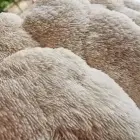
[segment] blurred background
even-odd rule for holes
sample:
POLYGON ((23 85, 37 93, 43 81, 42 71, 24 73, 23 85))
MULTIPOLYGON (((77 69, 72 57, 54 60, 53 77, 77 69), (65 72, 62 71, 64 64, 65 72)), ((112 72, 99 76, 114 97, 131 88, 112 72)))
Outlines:
POLYGON ((10 12, 15 13, 21 15, 19 14, 23 14, 21 13, 26 10, 32 3, 31 0, 0 0, 0 12, 10 12))

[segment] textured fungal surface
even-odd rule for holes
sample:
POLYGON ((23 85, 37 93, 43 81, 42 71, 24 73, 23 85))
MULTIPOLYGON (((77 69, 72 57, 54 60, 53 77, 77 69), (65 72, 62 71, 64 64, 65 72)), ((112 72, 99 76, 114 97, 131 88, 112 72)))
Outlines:
POLYGON ((115 139, 124 140, 139 140, 140 136, 140 113, 135 104, 121 88, 106 74, 98 70, 91 68, 80 58, 69 51, 61 48, 56 49, 42 48, 33 48, 20 51, 8 57, 2 62, 0 64, 0 131, 0 140, 34 140, 38 139, 45 140, 49 139, 58 140, 102 140, 117 140, 115 139))
POLYGON ((91 4, 87 11, 79 1, 71 0, 55 0, 53 1, 50 0, 46 1, 41 1, 37 2, 31 13, 27 16, 24 22, 23 26, 27 32, 29 32, 32 36, 35 39, 43 46, 51 47, 53 48, 61 46, 69 49, 76 54, 82 57, 91 66, 95 68, 100 69, 105 72, 119 84, 129 95, 136 103, 139 107, 140 105, 140 56, 140 27, 127 16, 126 15, 114 10, 109 10, 105 5, 97 3, 95 4, 91 4))
POLYGON ((3 59, 11 54, 23 49, 33 47, 37 47, 40 45, 35 41, 31 38, 31 37, 22 27, 23 20, 17 15, 16 14, 8 13, 0 13, 0 61, 4 60, 3 59))

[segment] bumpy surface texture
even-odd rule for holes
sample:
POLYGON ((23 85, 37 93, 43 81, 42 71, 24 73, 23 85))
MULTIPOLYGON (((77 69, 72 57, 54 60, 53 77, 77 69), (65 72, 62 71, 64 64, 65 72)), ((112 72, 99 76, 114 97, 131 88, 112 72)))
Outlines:
POLYGON ((82 57, 91 66, 102 70, 111 76, 119 85, 123 87, 125 91, 129 94, 139 107, 140 107, 140 58, 140 27, 127 16, 118 12, 109 10, 104 5, 96 4, 91 4, 87 9, 82 5, 86 5, 77 0, 50 0, 44 1, 39 0, 36 4, 31 13, 26 18, 23 25, 26 31, 30 33, 34 39, 36 39, 42 46, 51 47, 55 48, 60 46, 67 48, 71 50, 76 54, 82 57))
POLYGON ((22 49, 33 47, 37 47, 40 45, 35 41, 31 38, 31 37, 22 27, 23 20, 17 15, 16 14, 8 13, 0 13, 0 61, 1 61, 6 57, 9 55, 22 49))
POLYGON ((67 50, 59 48, 55 49, 45 48, 33 48, 20 51, 8 57, 2 62, 0 64, 0 136, 0 140, 77 140, 139 140, 140 136, 140 112, 133 101, 128 96, 114 81, 101 71, 91 68, 80 58, 67 50))
POLYGON ((126 6, 134 10, 139 11, 140 11, 140 0, 124 0, 124 2, 125 6, 126 6))
POLYGON ((140 26, 140 6, 139 8, 140 4, 140 0, 88 0, 93 4, 100 4, 105 5, 108 9, 117 11, 126 15, 132 19, 134 21, 135 21, 136 24, 140 26))

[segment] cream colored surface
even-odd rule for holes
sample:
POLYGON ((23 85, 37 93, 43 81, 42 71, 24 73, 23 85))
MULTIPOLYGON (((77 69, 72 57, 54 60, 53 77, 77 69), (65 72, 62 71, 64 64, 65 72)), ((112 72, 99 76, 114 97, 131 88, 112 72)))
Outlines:
POLYGON ((23 25, 26 31, 30 33, 34 39, 36 39, 42 46, 55 48, 56 47, 62 47, 67 48, 71 50, 76 54, 82 57, 90 66, 101 70, 105 72, 119 84, 137 104, 140 108, 140 27, 127 16, 119 12, 105 8, 106 5, 100 4, 92 4, 86 9, 84 5, 81 1, 75 0, 48 0, 42 1, 37 2, 31 13, 26 18, 23 25))
POLYGON ((133 101, 128 96, 109 76, 98 70, 91 68, 80 58, 69 51, 61 48, 56 49, 42 48, 32 48, 30 49, 22 50, 5 59, 0 64, 0 131, 0 140, 74 140, 127 140, 139 140, 140 136, 140 112, 133 101))
POLYGON ((1 61, 6 57, 20 50, 27 48, 33 47, 37 47, 40 45, 35 41, 31 38, 31 37, 22 27, 23 20, 17 15, 12 13, 0 13, 0 61, 1 61))

